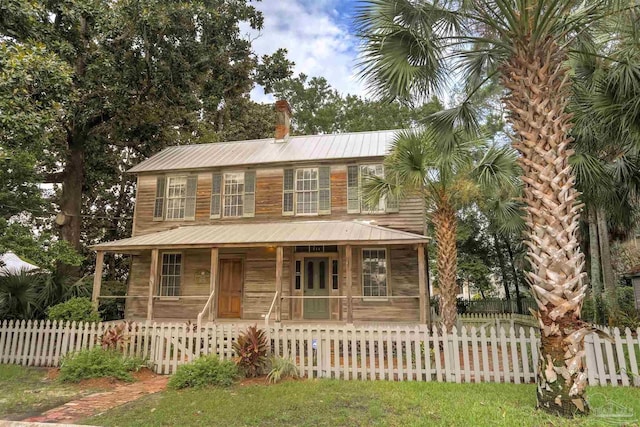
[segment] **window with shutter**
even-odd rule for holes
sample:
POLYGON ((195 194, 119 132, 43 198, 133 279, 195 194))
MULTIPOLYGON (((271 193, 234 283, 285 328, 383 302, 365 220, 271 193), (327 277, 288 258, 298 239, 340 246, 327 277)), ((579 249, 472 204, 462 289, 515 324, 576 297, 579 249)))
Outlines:
POLYGON ((219 173, 214 173, 212 176, 212 190, 211 203, 210 214, 211 218, 220 218, 221 212, 221 202, 222 180, 222 175, 219 173))
POLYGON ((294 169, 284 169, 283 180, 283 215, 294 215, 294 169))
POLYGON ((331 168, 328 166, 324 167, 319 167, 319 201, 318 214, 331 214, 331 168))
POLYGON ((247 171, 244 175, 245 186, 244 187, 244 217, 253 217, 255 213, 255 197, 256 175, 255 171, 247 171))
POLYGON ((155 198, 153 220, 156 221, 162 221, 164 218, 164 208, 166 185, 166 177, 158 177, 156 184, 156 194, 155 198))
POLYGON ((349 165, 347 168, 347 213, 360 213, 360 208, 359 169, 357 165, 349 165))
POLYGON ((195 220, 196 206, 197 186, 197 182, 198 178, 197 175, 191 175, 187 177, 185 207, 184 220, 195 220))

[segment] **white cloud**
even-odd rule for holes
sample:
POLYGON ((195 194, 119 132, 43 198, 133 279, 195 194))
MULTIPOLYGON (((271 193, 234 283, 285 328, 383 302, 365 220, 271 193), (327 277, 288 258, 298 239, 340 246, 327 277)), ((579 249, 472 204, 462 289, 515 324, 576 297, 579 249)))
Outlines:
MULTIPOLYGON (((253 39, 253 49, 259 56, 272 53, 279 48, 287 48, 289 60, 295 61, 294 74, 303 73, 308 75, 325 77, 332 86, 342 93, 364 95, 364 85, 357 79, 356 72, 357 40, 349 33, 348 28, 340 23, 340 17, 335 6, 338 0, 309 1, 297 0, 266 0, 255 5, 264 13, 264 27, 259 33, 247 27, 241 29, 253 39)), ((251 94, 252 99, 261 102, 272 102, 274 97, 265 95, 261 87, 255 87, 251 94)))

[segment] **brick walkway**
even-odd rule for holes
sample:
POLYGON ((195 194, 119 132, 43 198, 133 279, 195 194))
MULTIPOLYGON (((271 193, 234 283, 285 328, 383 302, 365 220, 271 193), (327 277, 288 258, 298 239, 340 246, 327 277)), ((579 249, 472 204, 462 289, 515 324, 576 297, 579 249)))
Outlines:
POLYGON ((62 423, 72 423, 98 414, 121 405, 134 401, 146 395, 155 393, 165 389, 169 378, 168 376, 158 376, 158 377, 132 384, 121 385, 108 392, 104 392, 96 393, 49 410, 40 415, 23 420, 27 422, 62 423))

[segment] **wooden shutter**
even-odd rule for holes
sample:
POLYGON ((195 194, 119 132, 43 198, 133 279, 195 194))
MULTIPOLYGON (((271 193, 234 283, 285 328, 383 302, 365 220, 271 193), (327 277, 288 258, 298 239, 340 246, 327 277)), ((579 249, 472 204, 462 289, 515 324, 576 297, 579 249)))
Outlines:
POLYGON ((221 198, 222 176, 220 173, 214 173, 212 176, 212 194, 211 199, 210 218, 220 218, 221 212, 221 198))
POLYGON ((294 169, 285 169, 283 176, 283 215, 294 215, 294 169))
POLYGON ((359 168, 357 165, 349 165, 347 168, 347 213, 359 213, 360 209, 359 168))
POLYGON ((157 178, 156 187, 156 192, 154 208, 153 219, 155 221, 162 221, 164 218, 164 211, 166 188, 166 177, 162 176, 157 178))
POLYGON ((319 180, 318 184, 319 192, 319 208, 318 212, 320 215, 327 214, 331 214, 331 169, 328 165, 323 167, 319 167, 319 180))
POLYGON ((248 217, 253 217, 255 213, 255 201, 256 171, 248 171, 244 173, 244 187, 243 216, 248 217))
POLYGON ((189 175, 187 178, 186 192, 185 209, 185 220, 195 220, 196 203, 197 185, 198 175, 189 175))

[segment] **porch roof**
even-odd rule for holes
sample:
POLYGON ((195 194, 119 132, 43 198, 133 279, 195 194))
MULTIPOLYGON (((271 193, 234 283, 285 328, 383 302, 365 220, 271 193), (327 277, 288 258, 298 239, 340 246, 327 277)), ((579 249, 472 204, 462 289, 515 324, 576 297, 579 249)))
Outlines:
POLYGON ((307 245, 344 244, 362 245, 367 244, 413 244, 426 243, 428 238, 421 235, 387 228, 360 221, 280 221, 282 222, 234 224, 180 226, 174 229, 93 245, 92 249, 99 251, 117 251, 140 250, 158 248, 194 248, 225 247, 249 247, 279 245, 284 246, 307 245))

